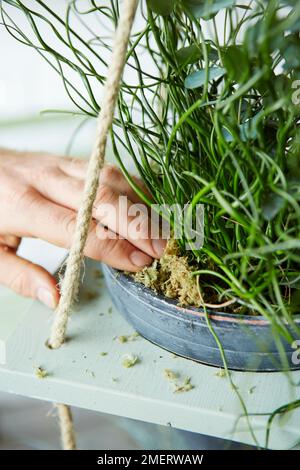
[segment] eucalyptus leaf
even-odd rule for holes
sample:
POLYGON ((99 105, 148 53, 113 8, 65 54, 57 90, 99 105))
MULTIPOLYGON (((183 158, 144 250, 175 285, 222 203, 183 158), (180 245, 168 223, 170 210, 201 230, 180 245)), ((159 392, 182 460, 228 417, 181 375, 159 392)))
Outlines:
POLYGON ((147 0, 148 5, 151 10, 155 13, 162 16, 167 16, 171 14, 174 8, 176 1, 177 0, 147 0))
POLYGON ((202 56, 202 52, 200 46, 196 45, 197 44, 193 44, 190 46, 184 47, 178 50, 175 55, 176 55, 177 60, 180 67, 184 67, 188 65, 192 64, 198 61, 202 56))
POLYGON ((264 195, 263 199, 262 208, 262 214, 265 220, 270 221, 274 219, 275 217, 280 211, 284 206, 285 202, 283 198, 281 196, 274 192, 266 192, 264 195))
POLYGON ((227 73, 230 79, 237 82, 241 82, 248 78, 250 71, 250 66, 247 54, 244 49, 240 46, 233 45, 228 47, 225 51, 222 52, 222 56, 223 64, 227 71, 227 73))
POLYGON ((242 141, 255 140, 257 137, 257 130, 255 126, 255 122, 254 119, 253 119, 244 123, 239 126, 240 130, 240 134, 242 141))
POLYGON ((216 0, 218 1, 210 0, 183 0, 183 2, 187 8, 189 8, 193 14, 197 18, 202 18, 206 20, 213 18, 220 10, 231 7, 235 4, 235 0, 216 0))
MULTIPOLYGON (((244 142, 246 142, 249 140, 255 140, 257 137, 257 131, 254 125, 254 124, 253 120, 246 121, 248 122, 243 123, 238 126, 240 139, 244 142)), ((235 140, 231 132, 225 127, 222 128, 222 133, 224 137, 227 142, 232 142, 235 140)))
MULTIPOLYGON (((205 68, 200 70, 196 71, 186 77, 184 84, 187 89, 193 89, 198 88, 204 85, 206 80, 206 72, 205 68)), ((208 80, 210 81, 221 76, 226 73, 226 69, 219 67, 210 67, 208 70, 208 80)))
POLYGON ((281 46, 281 52, 285 60, 284 69, 289 71, 293 71, 296 69, 300 69, 300 45, 299 34, 292 34, 285 37, 284 41, 281 46))

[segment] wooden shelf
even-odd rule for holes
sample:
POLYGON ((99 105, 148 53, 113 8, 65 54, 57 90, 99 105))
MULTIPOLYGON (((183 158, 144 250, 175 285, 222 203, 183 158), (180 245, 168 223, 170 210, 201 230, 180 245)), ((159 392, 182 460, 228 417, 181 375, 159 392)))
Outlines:
MULTIPOLYGON (((53 313, 37 302, 22 299, 3 289, 0 294, 0 390, 55 402, 61 402, 88 409, 137 419, 250 444, 253 443, 245 418, 237 419, 242 413, 241 403, 225 378, 219 377, 217 369, 174 356, 140 337, 122 343, 115 337, 133 334, 132 329, 114 309, 102 280, 96 279, 95 270, 99 269, 99 264, 87 261, 85 279, 78 306, 70 319, 67 342, 60 350, 50 351, 45 345, 50 330, 53 313), (174 385, 165 377, 165 368, 179 375, 180 384, 186 376, 191 378, 194 389, 184 393, 174 393, 174 385), (140 361, 134 367, 127 369, 122 365, 125 354, 137 355, 140 361), (37 378, 36 371, 38 367, 43 368, 48 375, 43 379, 37 378)), ((299 388, 291 386, 287 375, 280 373, 255 373, 233 372, 232 376, 242 395, 249 413, 268 413, 282 405, 299 398, 299 388)), ((282 418, 276 419, 271 432, 270 447, 280 449, 285 449, 295 445, 300 436, 300 409, 282 418)), ((267 416, 251 417, 252 425, 260 445, 264 444, 267 416)), ((293 380, 300 383, 300 371, 292 374, 293 380)))

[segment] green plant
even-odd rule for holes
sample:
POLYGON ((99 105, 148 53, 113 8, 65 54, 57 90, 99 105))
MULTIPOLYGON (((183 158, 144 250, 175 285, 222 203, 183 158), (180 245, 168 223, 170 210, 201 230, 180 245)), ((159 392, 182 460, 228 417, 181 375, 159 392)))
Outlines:
POLYGON ((193 251, 200 268, 195 274, 199 275, 202 290, 214 288, 219 297, 236 298, 237 302, 251 310, 267 316, 286 337, 290 338, 284 323, 284 319, 293 324, 292 315, 298 309, 299 255, 299 176, 292 169, 299 165, 299 109, 291 103, 292 83, 299 71, 299 40, 296 33, 299 23, 299 5, 287 17, 279 18, 281 2, 250 2, 250 6, 234 6, 234 2, 191 2, 173 2, 172 14, 155 16, 153 12, 165 14, 157 2, 149 2, 146 28, 143 34, 148 52, 152 57, 159 73, 153 85, 144 73, 135 47, 130 53, 138 73, 138 89, 124 86, 119 105, 120 120, 123 126, 123 135, 113 134, 115 153, 126 174, 126 169, 122 162, 121 145, 132 155, 139 172, 157 202, 171 205, 176 202, 182 205, 188 202, 194 207, 199 201, 205 205, 205 243, 203 249, 193 251), (224 39, 219 37, 215 20, 216 4, 230 6, 225 15, 224 39), (210 18, 214 34, 209 39, 205 38, 202 16, 210 18), (289 41, 298 52, 292 55, 297 58, 291 67, 289 60, 289 41), (141 119, 137 122, 134 106, 141 109, 141 119), (136 158, 132 141, 139 150, 140 158, 136 158), (240 29, 247 28, 244 38, 240 40, 240 29), (291 30, 286 41, 281 40, 291 30), (283 64, 281 73, 275 71, 283 64))
MULTIPOLYGON (((190 257, 197 266, 196 273, 205 303, 213 295, 219 302, 233 299, 235 311, 240 314, 251 312, 263 315, 270 320, 283 363, 287 364, 281 340, 292 341, 300 332, 293 317, 300 307, 300 107, 293 98, 295 92, 294 83, 300 79, 300 4, 295 0, 250 1, 241 3, 230 0, 207 1, 195 0, 141 1, 142 26, 132 37, 126 68, 111 136, 114 153, 125 175, 144 202, 152 203, 137 186, 124 165, 124 154, 133 159, 138 172, 158 204, 191 204, 189 214, 193 221, 197 203, 205 205, 205 243, 201 250, 194 248, 192 242, 183 235, 180 241, 182 248, 190 244, 190 257), (217 14, 223 15, 223 23, 217 22, 217 14)), ((105 79, 106 61, 105 51, 111 50, 109 28, 114 31, 119 17, 119 2, 115 0, 105 2, 70 0, 63 17, 43 1, 2 0, 2 22, 9 32, 20 41, 36 49, 62 77, 65 88, 79 115, 96 117, 99 110, 98 89, 105 79), (16 8, 27 17, 30 29, 19 27, 12 12, 16 8), (81 23, 87 34, 80 35, 76 32, 77 21, 81 23), (80 79, 82 87, 74 85, 74 73, 80 79), (52 35, 51 45, 46 39, 52 35), (48 36, 41 34, 47 28, 48 36)))
MULTIPOLYGON (((133 37, 119 103, 119 114, 114 123, 112 138, 115 155, 128 179, 134 184, 123 162, 124 152, 129 154, 158 204, 191 203, 193 208, 199 201, 205 205, 205 243, 203 249, 192 252, 198 263, 202 289, 213 287, 219 297, 234 298, 249 309, 268 316, 287 337, 283 319, 292 322, 292 314, 299 308, 300 212, 299 199, 300 132, 299 127, 300 107, 292 103, 292 83, 300 74, 300 5, 292 1, 250 2, 246 5, 236 5, 235 1, 208 2, 193 0, 160 2, 151 0, 142 3, 143 26, 133 37), (225 7, 224 30, 218 31, 216 13, 225 7), (153 62, 150 73, 142 67, 145 54, 153 62), (290 8, 287 15, 280 13, 284 6, 290 8)), ((2 4, 2 19, 8 31, 21 41, 33 47, 46 58, 62 77, 66 91, 80 113, 93 117, 99 112, 96 87, 104 82, 106 63, 100 48, 110 50, 110 42, 101 31, 97 35, 85 21, 89 39, 83 39, 71 25, 73 20, 82 22, 94 14, 115 28, 119 12, 118 2, 111 0, 107 6, 98 6, 95 1, 84 2, 86 10, 79 10, 79 1, 73 0, 68 3, 64 19, 43 1, 35 0, 35 9, 20 0, 7 0, 1 3, 22 10, 33 31, 25 34, 2 4), (40 30, 46 26, 60 44, 56 48, 48 43, 40 30), (76 71, 85 87, 83 91, 73 85, 67 73, 76 71), (67 49, 60 53, 61 45, 67 49)), ((144 202, 151 202, 136 188, 144 202)), ((182 234, 181 244, 187 241, 182 234)))

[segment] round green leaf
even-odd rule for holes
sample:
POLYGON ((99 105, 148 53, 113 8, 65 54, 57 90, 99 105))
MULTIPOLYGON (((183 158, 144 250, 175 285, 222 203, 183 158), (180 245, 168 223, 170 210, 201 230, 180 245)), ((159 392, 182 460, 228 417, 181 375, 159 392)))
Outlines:
POLYGON ((277 215, 284 206, 285 202, 283 198, 279 195, 273 192, 266 192, 264 195, 263 199, 262 208, 262 214, 265 220, 270 221, 277 215))
MULTIPOLYGON (((200 70, 196 71, 191 74, 187 76, 184 83, 186 88, 190 89, 194 89, 200 87, 204 85, 206 80, 206 72, 205 68, 200 70)), ((224 74, 226 72, 224 68, 218 67, 210 67, 208 73, 208 79, 209 81, 213 79, 217 78, 224 74)))
POLYGON ((235 0, 216 0, 218 1, 210 0, 183 0, 184 5, 191 10, 191 11, 196 18, 202 18, 207 20, 213 17, 221 10, 225 8, 231 7, 235 4, 235 0))
POLYGON ((222 58, 223 64, 227 71, 227 73, 230 79, 236 82, 241 82, 248 78, 250 70, 250 66, 246 52, 240 46, 232 45, 227 48, 222 54, 222 58))
POLYGON ((176 52, 176 58, 180 67, 184 67, 190 64, 192 64, 198 61, 202 56, 202 52, 199 46, 195 44, 193 44, 193 45, 185 47, 182 48, 177 51, 176 52))
POLYGON ((159 15, 166 16, 171 14, 174 8, 176 0, 147 0, 148 5, 151 10, 155 13, 159 15))

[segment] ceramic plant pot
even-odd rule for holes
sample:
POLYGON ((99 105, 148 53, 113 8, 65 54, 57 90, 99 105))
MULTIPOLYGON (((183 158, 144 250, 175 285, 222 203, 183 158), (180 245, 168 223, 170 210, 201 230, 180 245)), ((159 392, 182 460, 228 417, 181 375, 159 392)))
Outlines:
MULTIPOLYGON (((103 270, 109 292, 116 307, 123 316, 143 337, 165 349, 181 356, 213 366, 222 367, 223 363, 218 347, 207 325, 205 314, 200 308, 185 308, 178 306, 176 301, 161 296, 124 274, 103 264, 103 270)), ((273 339, 270 323, 264 317, 242 316, 213 311, 208 311, 212 325, 223 346, 229 368, 236 370, 261 371, 276 371, 283 370, 279 354, 273 339)), ((300 369, 300 365, 295 360, 297 353, 286 341, 284 345, 290 369, 300 369)), ((300 316, 296 316, 296 320, 300 325, 300 316)))

